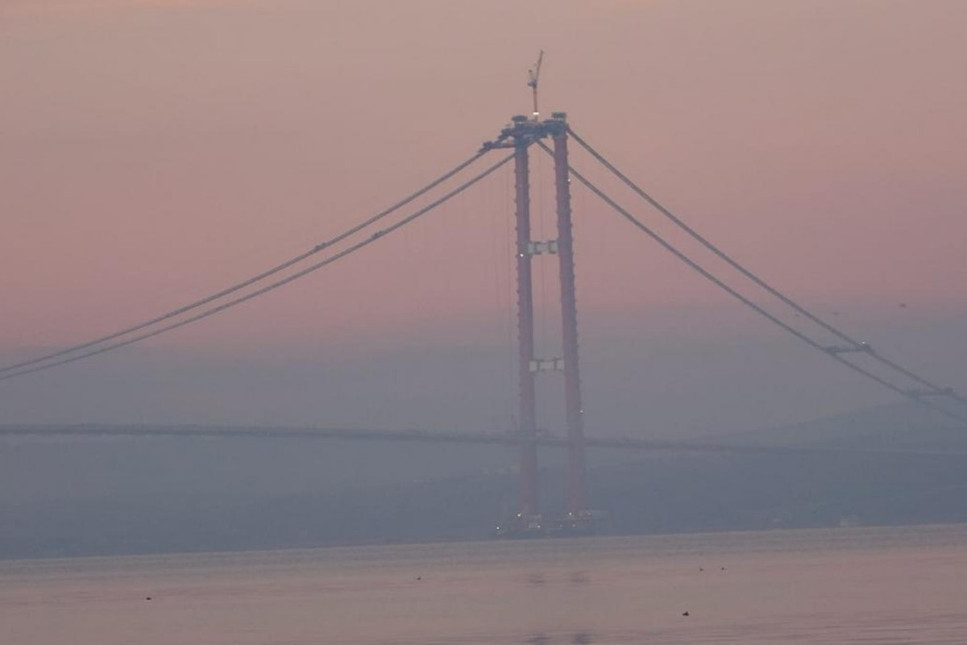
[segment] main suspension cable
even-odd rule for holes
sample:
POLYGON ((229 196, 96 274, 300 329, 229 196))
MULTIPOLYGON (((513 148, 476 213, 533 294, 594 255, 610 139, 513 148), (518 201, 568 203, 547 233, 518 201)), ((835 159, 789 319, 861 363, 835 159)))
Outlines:
POLYGON ((0 381, 8 380, 94 356, 140 342, 206 318, 270 292, 354 253, 415 220, 458 195, 488 176, 511 160, 515 155, 509 155, 479 174, 463 183, 429 204, 389 226, 376 232, 371 236, 346 248, 338 253, 247 294, 182 320, 125 340, 52 362, 24 369, 0 376, 0 381))
MULTIPOLYGON (((967 418, 945 409, 901 388, 877 375, 835 353, 831 353, 822 345, 769 312, 724 282, 674 246, 620 205, 584 176, 569 165, 569 173, 587 188, 631 223, 646 234, 680 261, 722 290, 774 324, 813 348, 821 351, 826 355, 852 370, 888 389, 945 416, 967 424, 967 418)), ((538 145, 549 154, 554 154, 543 142, 537 141, 538 145)))
MULTIPOLYGON (((645 200, 663 215, 718 257, 763 289, 800 314, 849 344, 850 350, 868 354, 876 360, 897 372, 926 387, 932 395, 947 396, 967 405, 967 398, 948 388, 944 388, 934 383, 878 353, 868 344, 857 340, 821 318, 766 282, 763 278, 748 269, 682 220, 636 184, 569 127, 568 133, 590 154, 637 194, 645 200)), ((829 354, 834 350, 824 348, 829 354)))
POLYGON ((340 233, 334 237, 318 244, 306 251, 254 276, 200 299, 153 318, 107 335, 31 359, 0 367, 0 375, 96 346, 150 327, 198 308, 273 276, 338 243, 379 221, 435 188, 472 164, 485 154, 487 150, 481 150, 425 186, 384 210, 340 233))

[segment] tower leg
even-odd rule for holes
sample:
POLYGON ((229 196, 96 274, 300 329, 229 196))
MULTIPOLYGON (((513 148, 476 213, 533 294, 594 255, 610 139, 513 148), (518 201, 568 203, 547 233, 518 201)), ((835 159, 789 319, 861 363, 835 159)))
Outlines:
POLYGON ((558 252, 560 273, 566 419, 569 451, 566 490, 569 517, 582 518, 588 513, 585 476, 585 457, 583 411, 580 382, 578 353, 577 312, 576 300, 571 202, 568 166, 567 131, 562 127, 553 132, 558 233, 558 252))
POLYGON ((535 374, 529 369, 534 355, 534 329, 531 255, 527 252, 531 234, 530 225, 530 198, 528 148, 527 142, 518 140, 515 149, 516 204, 516 226, 517 248, 516 260, 519 366, 519 430, 522 440, 520 447, 520 509, 521 519, 539 514, 536 432, 536 411, 535 374))

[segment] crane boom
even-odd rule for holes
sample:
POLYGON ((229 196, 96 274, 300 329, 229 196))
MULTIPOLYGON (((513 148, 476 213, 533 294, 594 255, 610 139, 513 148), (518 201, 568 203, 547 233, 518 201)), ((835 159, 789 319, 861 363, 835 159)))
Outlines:
POLYGON ((529 78, 528 82, 528 86, 532 88, 533 96, 533 111, 532 116, 534 120, 537 120, 539 116, 538 103, 538 85, 542 62, 544 54, 544 50, 541 50, 535 66, 529 70, 528 74, 529 78))

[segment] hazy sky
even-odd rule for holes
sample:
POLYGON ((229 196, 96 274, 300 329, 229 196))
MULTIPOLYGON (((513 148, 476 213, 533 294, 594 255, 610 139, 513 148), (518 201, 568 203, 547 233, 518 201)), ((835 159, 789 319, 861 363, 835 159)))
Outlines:
MULTIPOLYGON (((964 82, 966 4, 955 0, 729 1, 461 1, 3 0, 0 4, 0 283, 0 357, 29 357, 32 350, 79 342, 177 306, 296 254, 380 209, 473 152, 514 114, 529 110, 526 71, 543 47, 542 109, 567 111, 573 127, 667 205, 771 281, 856 334, 875 333, 879 346, 964 389, 962 351, 949 348, 967 320, 967 124, 967 86, 964 82)), ((395 361, 388 380, 424 350, 454 357, 449 374, 472 368, 459 348, 510 347, 512 178, 509 167, 486 184, 368 251, 254 303, 155 341, 143 352, 0 386, 0 421, 115 418, 245 421, 257 410, 288 410, 291 422, 352 422, 352 410, 318 409, 309 391, 292 403, 190 371, 189 379, 218 389, 215 412, 196 387, 194 404, 178 396, 112 408, 110 369, 164 353, 237 360, 268 361, 283 375, 287 357, 340 357, 340 368, 366 376, 365 366, 395 361), (72 376, 93 392, 80 402, 72 376)), ((577 188, 574 197, 582 333, 599 392, 635 385, 676 383, 679 404, 716 374, 746 379, 751 393, 792 364, 814 365, 797 351, 769 359, 775 336, 577 188), (641 367, 609 382, 606 355, 649 357, 680 346, 710 363, 666 361, 691 375, 678 383, 641 367), (729 350, 761 333, 768 337, 748 354, 729 350)), ((818 385, 812 399, 790 398, 758 418, 741 393, 730 399, 741 423, 781 421, 787 402, 798 417, 880 400, 864 390, 840 393, 852 380, 817 364, 812 375, 769 386, 786 391, 818 385)), ((550 238, 553 209, 549 162, 535 155, 535 208, 550 238)), ((538 319, 548 328, 556 315, 553 264, 538 272, 538 319)), ((714 427, 721 409, 699 405, 688 427, 714 427)), ((431 379, 409 407, 425 410, 436 388, 431 379)), ((588 157, 574 150, 573 163, 599 178, 588 157)), ((359 423, 395 421, 390 411, 359 423)), ((539 332, 549 353, 554 334, 539 332)), ((314 378, 334 378, 324 365, 314 378)), ((425 422, 415 413, 400 421, 425 422)))

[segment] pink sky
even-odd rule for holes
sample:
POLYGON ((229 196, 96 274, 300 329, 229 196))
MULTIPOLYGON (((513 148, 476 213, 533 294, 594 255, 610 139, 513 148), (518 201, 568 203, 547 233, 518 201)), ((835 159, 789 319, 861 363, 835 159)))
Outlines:
MULTIPOLYGON (((953 1, 506 2, 382 1, 6 1, 0 11, 0 290, 7 304, 0 320, 0 350, 77 342, 174 307, 293 255, 381 208, 463 158, 529 105, 524 74, 541 47, 547 51, 542 90, 544 109, 566 109, 575 128, 660 199, 772 282, 824 312, 908 303, 926 314, 940 310, 967 312, 967 180, 967 85, 963 82, 965 3, 953 1)), ((156 342, 163 345, 268 346, 437 330, 480 317, 505 320, 510 308, 508 248, 512 180, 506 171, 459 201, 366 253, 251 305, 156 342)), ((733 307, 585 194, 575 193, 581 315, 606 319, 674 305, 733 307)), ((535 207, 551 221, 551 185, 534 191, 535 207)), ((590 159, 575 152, 574 164, 590 169, 590 159)), ((551 164, 534 160, 546 177, 551 164)))

